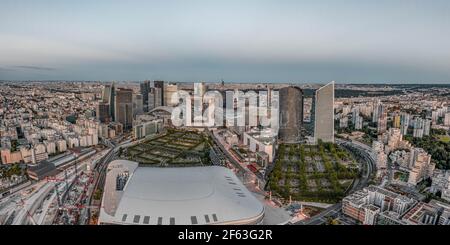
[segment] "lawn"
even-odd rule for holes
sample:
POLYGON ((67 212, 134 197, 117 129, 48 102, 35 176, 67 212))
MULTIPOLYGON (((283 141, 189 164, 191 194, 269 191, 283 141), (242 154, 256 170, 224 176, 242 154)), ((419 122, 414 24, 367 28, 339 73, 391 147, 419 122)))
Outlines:
POLYGON ((330 203, 334 203, 338 201, 344 196, 345 192, 351 184, 354 178, 358 176, 359 170, 356 163, 350 153, 335 144, 325 143, 320 143, 316 145, 288 144, 280 144, 274 168, 269 177, 269 181, 268 188, 275 193, 286 199, 290 197, 294 200, 330 203))
POLYGON ((121 157, 130 160, 138 162, 142 165, 159 166, 174 166, 209 165, 210 163, 208 155, 209 151, 209 144, 205 135, 191 131, 180 131, 172 130, 161 136, 148 140, 137 145, 132 146, 124 150, 121 157))
POLYGON ((439 135, 437 136, 441 142, 448 143, 450 142, 450 136, 448 135, 439 135))

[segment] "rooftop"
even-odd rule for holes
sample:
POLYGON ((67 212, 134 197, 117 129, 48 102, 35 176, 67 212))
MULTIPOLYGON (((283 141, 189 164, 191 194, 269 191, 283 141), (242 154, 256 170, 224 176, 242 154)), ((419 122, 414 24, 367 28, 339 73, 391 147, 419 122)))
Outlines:
POLYGON ((117 160, 110 163, 106 179, 105 189, 100 217, 100 222, 118 224, 178 224, 182 225, 203 224, 248 224, 255 223, 262 219, 264 212, 264 206, 245 187, 237 178, 232 171, 224 167, 215 166, 172 168, 138 167, 138 163, 125 160, 117 160), (116 189, 117 175, 129 171, 129 178, 122 191, 116 189))

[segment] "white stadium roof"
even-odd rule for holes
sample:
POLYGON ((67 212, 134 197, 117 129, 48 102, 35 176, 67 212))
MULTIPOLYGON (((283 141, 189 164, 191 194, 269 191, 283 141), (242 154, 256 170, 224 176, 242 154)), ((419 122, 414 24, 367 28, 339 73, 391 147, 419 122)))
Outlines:
POLYGON ((125 160, 117 160, 109 163, 100 215, 98 223, 115 224, 146 224, 155 225, 160 224, 165 225, 174 224, 178 225, 207 224, 253 224, 261 222, 264 215, 264 205, 254 197, 239 180, 231 170, 224 167, 217 166, 168 168, 146 167, 138 167, 138 163, 125 160), (129 171, 129 178, 122 191, 116 189, 116 182, 118 174, 125 172, 129 171))

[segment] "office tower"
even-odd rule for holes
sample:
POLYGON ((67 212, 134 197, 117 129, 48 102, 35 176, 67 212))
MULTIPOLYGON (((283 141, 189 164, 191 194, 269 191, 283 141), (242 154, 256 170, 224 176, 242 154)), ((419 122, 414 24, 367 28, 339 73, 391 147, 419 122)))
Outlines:
POLYGON ((161 102, 163 101, 161 100, 162 96, 161 89, 159 88, 153 87, 155 88, 150 88, 148 95, 148 111, 150 111, 157 107, 162 106, 161 102))
MULTIPOLYGON (((161 100, 155 102, 155 105, 156 107, 158 103, 161 106, 165 105, 164 104, 164 81, 154 81, 154 88, 158 88, 159 90, 159 96, 161 100)), ((156 96, 155 97, 156 99, 156 96)))
POLYGON ((160 88, 156 88, 155 86, 154 91, 154 103, 155 107, 163 106, 163 90, 160 88))
POLYGON ((114 121, 115 117, 115 86, 114 82, 110 85, 105 85, 102 95, 102 102, 109 104, 109 118, 114 121))
POLYGON ((103 102, 99 102, 96 109, 96 115, 98 120, 103 123, 107 123, 110 122, 110 107, 108 103, 103 102))
POLYGON ((177 91, 178 93, 178 85, 176 84, 166 84, 164 88, 164 96, 163 94, 164 100, 164 104, 162 105, 169 106, 173 106, 177 105, 179 101, 178 100, 177 91))
POLYGON ((400 124, 401 134, 403 135, 407 135, 409 125, 410 121, 410 115, 406 113, 401 113, 400 120, 400 124))
POLYGON ((124 129, 130 129, 132 126, 133 111, 132 94, 133 94, 131 89, 121 89, 116 91, 115 102, 115 121, 120 123, 122 124, 124 129))
POLYGON ((114 82, 110 85, 105 85, 103 92, 102 99, 105 103, 109 104, 109 116, 113 122, 115 119, 115 97, 116 91, 114 82))
POLYGON ((280 118, 279 139, 284 142, 296 142, 300 140, 300 131, 302 126, 303 116, 303 93, 301 89, 295 86, 291 86, 280 89, 279 93, 280 99, 280 118))
POLYGON ((315 97, 315 117, 314 138, 316 143, 320 140, 324 142, 334 142, 334 80, 328 84, 316 90, 315 97))
POLYGON ((143 103, 143 111, 146 112, 148 111, 148 95, 150 91, 150 81, 145 81, 140 84, 140 91, 142 95, 143 103))
POLYGON ((147 106, 148 110, 149 111, 153 110, 155 107, 155 89, 157 88, 150 88, 148 95, 148 102, 147 106))
POLYGON ((105 85, 102 92, 102 102, 110 104, 111 94, 112 85, 105 85))
POLYGON ((134 116, 138 114, 142 114, 144 112, 143 99, 143 95, 141 94, 133 94, 133 114, 134 116))

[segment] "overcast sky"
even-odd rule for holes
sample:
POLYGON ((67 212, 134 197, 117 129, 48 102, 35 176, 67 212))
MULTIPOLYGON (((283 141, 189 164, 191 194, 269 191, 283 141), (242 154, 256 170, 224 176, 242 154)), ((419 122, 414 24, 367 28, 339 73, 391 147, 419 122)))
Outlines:
POLYGON ((219 81, 223 79, 227 82, 324 82, 332 80, 339 82, 399 82, 450 83, 450 1, 383 0, 371 1, 356 0, 302 1, 228 0, 224 1, 206 0, 123 1, 59 0, 0 0, 0 79, 27 80, 130 80, 159 79, 175 81, 219 81))

